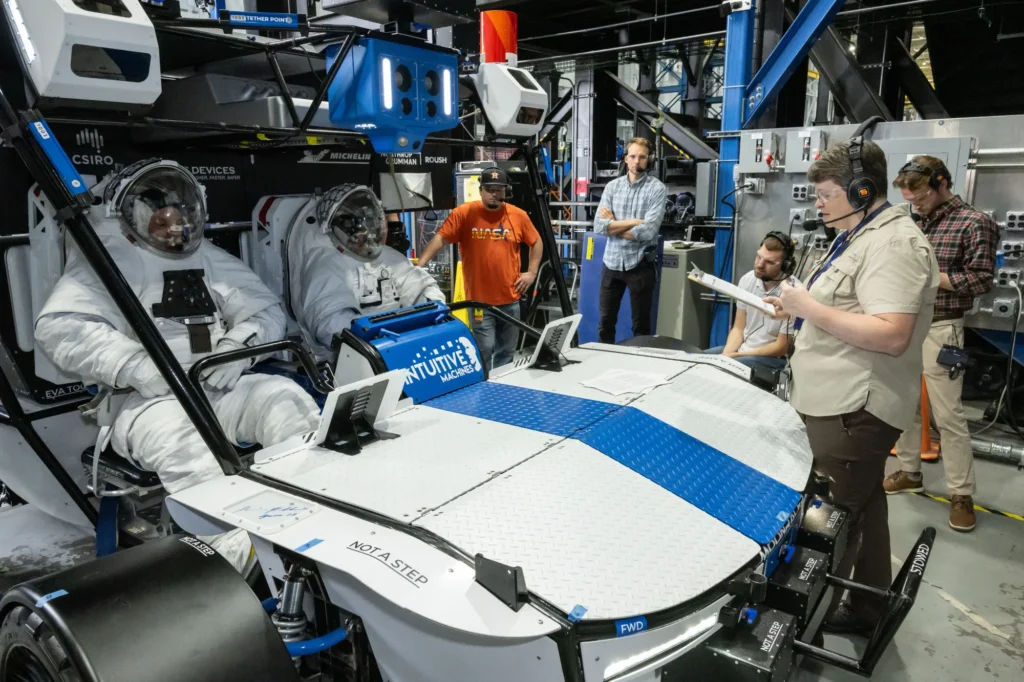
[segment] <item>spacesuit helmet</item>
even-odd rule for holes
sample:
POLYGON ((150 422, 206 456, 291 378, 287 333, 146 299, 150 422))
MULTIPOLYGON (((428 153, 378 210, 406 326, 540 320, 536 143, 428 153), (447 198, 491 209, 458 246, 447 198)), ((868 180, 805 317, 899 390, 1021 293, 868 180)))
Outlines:
POLYGON ((359 259, 371 260, 379 256, 386 242, 388 229, 384 211, 380 202, 370 189, 364 185, 350 184, 343 184, 330 189, 319 199, 316 210, 318 222, 322 231, 330 237, 337 247, 359 259))
POLYGON ((165 257, 183 257, 194 253, 201 245, 207 216, 204 188, 188 169, 171 160, 149 159, 128 166, 115 175, 105 188, 104 197, 108 216, 117 218, 123 232, 134 243, 165 257))

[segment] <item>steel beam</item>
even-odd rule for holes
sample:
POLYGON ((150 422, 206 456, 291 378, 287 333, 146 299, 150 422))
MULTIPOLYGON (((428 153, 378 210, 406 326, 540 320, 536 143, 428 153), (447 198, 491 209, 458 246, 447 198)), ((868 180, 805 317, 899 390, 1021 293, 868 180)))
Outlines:
MULTIPOLYGON (((662 133, 667 139, 694 159, 701 160, 718 159, 718 154, 701 139, 699 135, 680 124, 669 115, 665 115, 662 133)), ((617 99, 628 108, 648 116, 653 119, 662 113, 657 105, 653 103, 616 76, 610 72, 605 72, 605 76, 611 80, 617 88, 617 99)))
POLYGON ((872 116, 880 116, 887 121, 894 121, 893 115, 875 92, 865 80, 856 62, 835 28, 829 27, 811 50, 811 58, 818 67, 820 77, 828 86, 836 102, 851 122, 861 122, 872 116))
POLYGON ((924 119, 931 119, 948 118, 949 114, 943 106, 931 84, 905 46, 901 41, 895 40, 892 46, 892 70, 914 107, 924 119))
POLYGON ((565 122, 569 120, 573 110, 573 90, 570 90, 560 99, 555 103, 547 117, 539 133, 539 140, 542 144, 548 141, 549 137, 557 132, 557 131, 565 122))
MULTIPOLYGON (((755 0, 750 9, 732 12, 727 19, 725 50, 724 80, 721 130, 726 131, 736 131, 742 129, 746 88, 750 77, 753 51, 755 0)), ((729 194, 735 199, 735 186, 733 171, 739 156, 739 137, 725 137, 721 142, 717 181, 718 193, 716 198, 715 217, 733 218, 733 211, 721 201, 729 194)), ((731 281, 732 277, 735 236, 731 227, 716 230, 715 241, 715 274, 731 281)), ((731 322, 730 305, 716 305, 713 314, 710 338, 712 346, 725 344, 731 322)))
POLYGON ((772 103, 819 38, 829 26, 842 7, 845 0, 809 0, 796 16, 791 25, 746 88, 746 122, 751 123, 772 103))

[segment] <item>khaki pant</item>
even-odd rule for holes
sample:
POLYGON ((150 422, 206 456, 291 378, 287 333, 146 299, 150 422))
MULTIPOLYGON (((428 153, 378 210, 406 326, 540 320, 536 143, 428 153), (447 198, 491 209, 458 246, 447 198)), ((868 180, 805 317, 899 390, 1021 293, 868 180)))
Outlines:
MULTIPOLYGON (((944 467, 947 486, 951 495, 975 495, 974 460, 967 420, 964 413, 961 399, 963 380, 963 374, 953 381, 949 377, 949 369, 938 364, 936 360, 941 347, 945 344, 963 347, 964 341, 963 319, 936 322, 932 324, 928 335, 923 344, 923 371, 932 415, 940 433, 941 455, 944 467)), ((920 449, 921 433, 920 412, 919 408, 915 415, 915 424, 903 433, 897 444, 897 452, 902 470, 906 472, 919 472, 921 468, 920 449)))
MULTIPOLYGON (((860 583, 883 589, 890 587, 892 572, 887 500, 883 486, 885 463, 900 431, 862 409, 853 413, 828 417, 803 416, 814 461, 814 470, 828 478, 832 501, 850 511, 850 524, 846 549, 836 573, 841 578, 852 578, 860 583)), ((864 620, 875 622, 883 611, 884 601, 876 596, 851 591, 850 606, 854 613, 864 620)), ((838 606, 844 590, 836 590, 831 609, 838 606)))

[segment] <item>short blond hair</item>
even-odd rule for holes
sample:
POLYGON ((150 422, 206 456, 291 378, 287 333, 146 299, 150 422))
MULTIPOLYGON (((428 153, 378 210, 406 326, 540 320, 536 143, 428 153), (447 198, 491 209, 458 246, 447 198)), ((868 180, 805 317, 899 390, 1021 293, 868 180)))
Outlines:
POLYGON ((649 157, 652 153, 652 146, 650 141, 643 137, 634 137, 626 144, 624 148, 627 153, 630 146, 635 145, 639 145, 644 147, 649 157))

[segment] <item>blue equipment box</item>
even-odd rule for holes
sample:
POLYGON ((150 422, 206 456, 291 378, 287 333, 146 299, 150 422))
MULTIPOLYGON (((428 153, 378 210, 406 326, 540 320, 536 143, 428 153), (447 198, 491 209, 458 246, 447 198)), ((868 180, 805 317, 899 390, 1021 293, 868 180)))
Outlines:
MULTIPOLYGON (((432 48, 414 46, 372 37, 360 37, 350 50, 328 91, 330 121, 337 127, 367 134, 376 153, 419 153, 428 133, 450 130, 458 125, 458 63, 456 54, 432 48)), ((327 49, 328 70, 337 58, 341 46, 335 45, 327 49)))
POLYGON ((404 388, 405 394, 418 404, 484 380, 484 373, 480 354, 471 331, 464 323, 452 316, 447 306, 437 302, 430 302, 406 308, 355 319, 352 324, 352 332, 375 347, 389 370, 406 369, 408 374, 404 388))
MULTIPOLYGON (((604 252, 607 236, 587 231, 584 235, 579 297, 579 311, 583 316, 578 331, 579 343, 598 342, 599 304, 604 252)), ((615 342, 620 343, 633 337, 632 328, 632 315, 628 289, 623 296, 616 324, 616 333, 615 342)), ((664 238, 659 237, 657 246, 656 281, 651 314, 651 333, 656 334, 664 238)))

